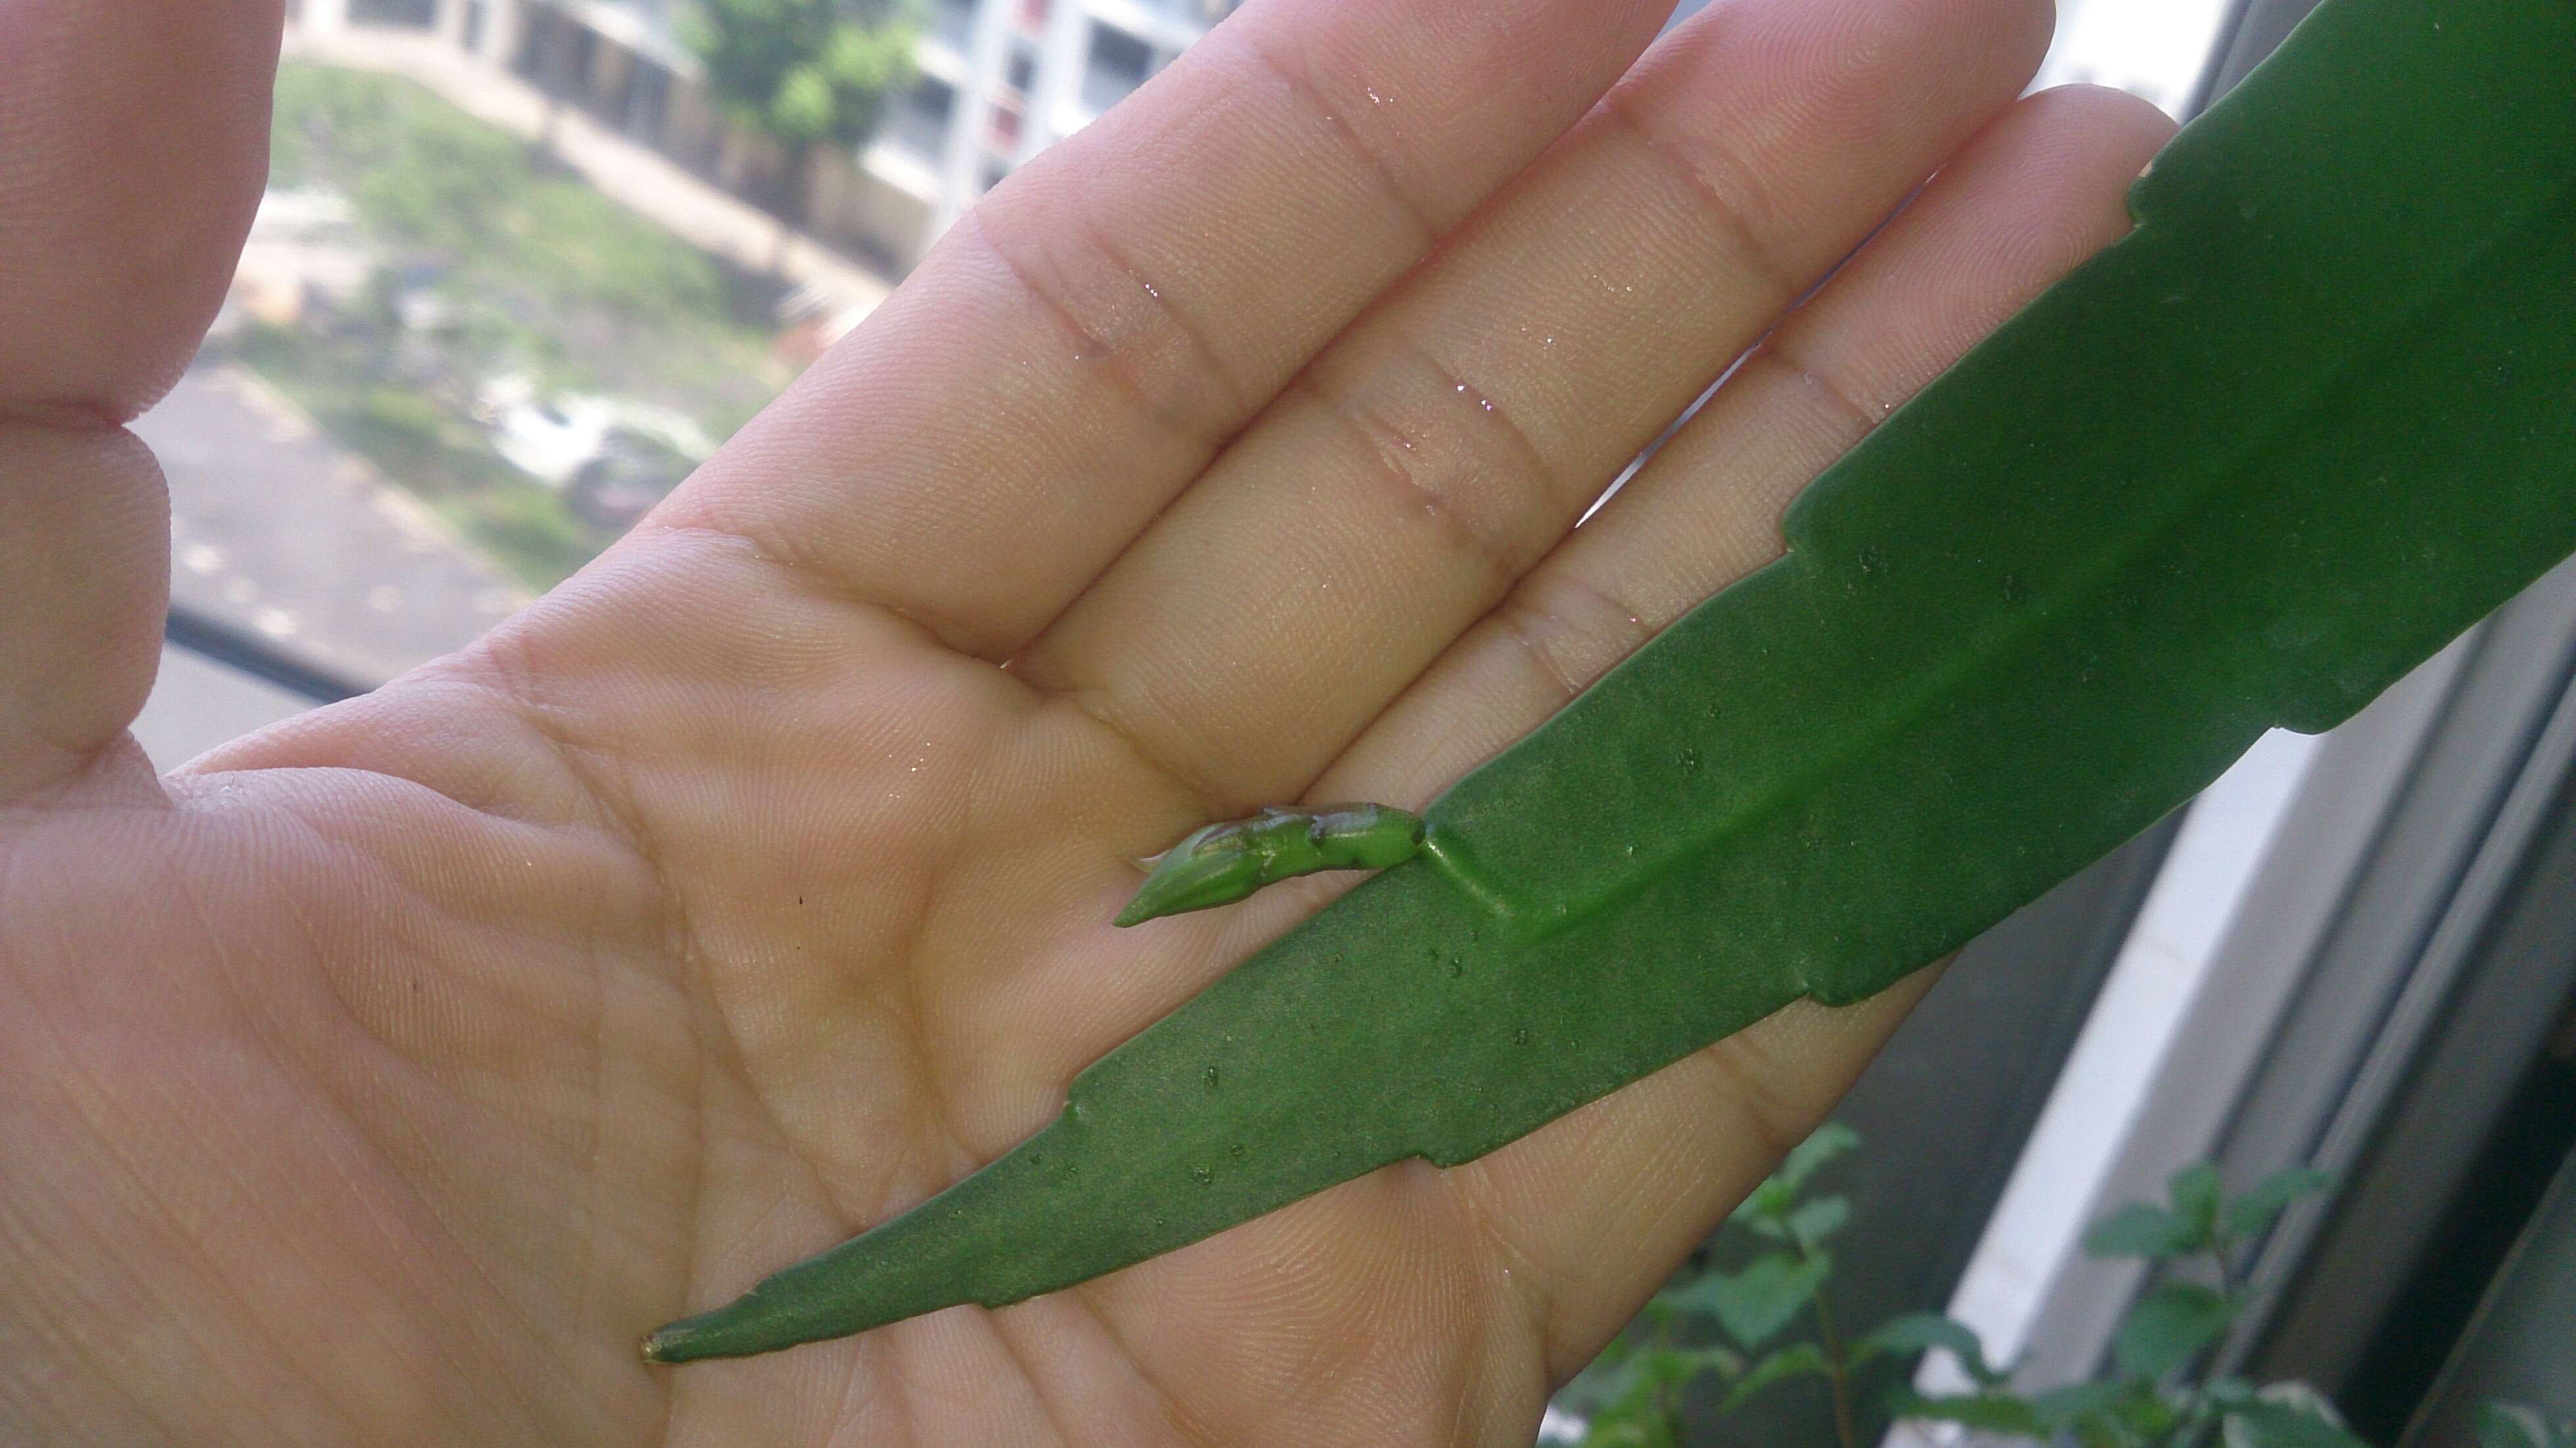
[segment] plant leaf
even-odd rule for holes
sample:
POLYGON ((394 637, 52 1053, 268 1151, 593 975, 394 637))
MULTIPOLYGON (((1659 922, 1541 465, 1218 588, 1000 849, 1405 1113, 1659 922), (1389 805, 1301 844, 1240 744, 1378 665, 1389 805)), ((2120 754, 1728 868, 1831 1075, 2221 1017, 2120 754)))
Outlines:
POLYGON ((1736 1380, 1722 1401, 1720 1412, 1731 1412, 1749 1397, 1778 1382, 1804 1375, 1824 1376, 1828 1373, 1827 1361, 1820 1346, 1813 1343, 1798 1343, 1780 1349, 1760 1360, 1736 1380))
POLYGON ((1786 1155, 1779 1169, 1761 1183, 1730 1215, 1730 1221, 1770 1238, 1785 1240, 1789 1238, 1788 1220, 1797 1203, 1797 1194, 1820 1167, 1858 1145, 1858 1134, 1840 1122, 1826 1122, 1786 1155))
POLYGON ((2143 1297, 2125 1320, 2113 1344, 2114 1360, 2123 1371, 2141 1380, 2153 1381, 2187 1364, 2233 1320, 2235 1309, 2220 1293, 2197 1283, 2162 1283, 2143 1297))
POLYGON ((1758 1258, 1739 1273, 1712 1272, 1675 1297, 1687 1308, 1711 1314, 1734 1341, 1748 1350, 1757 1349, 1784 1328, 1808 1305, 1832 1271, 1830 1258, 1821 1253, 1803 1260, 1779 1252, 1758 1258))
POLYGON ((2118 1209, 2093 1224, 2084 1237, 2084 1250, 2095 1257, 2131 1257, 2160 1260, 2195 1251, 2199 1237, 2188 1223, 2162 1208, 2144 1203, 2134 1203, 2118 1209))
POLYGON ((2117 1414, 2126 1405, 2154 1395, 2146 1386, 2135 1382, 2103 1381, 2073 1384, 2034 1395, 2029 1401, 2036 1419, 2045 1432, 2063 1431, 2091 1421, 2117 1414))
POLYGON ((1803 1247, 1812 1248, 1820 1246, 1841 1230, 1850 1220, 1851 1208, 1848 1198, 1824 1197, 1805 1203, 1790 1214, 1786 1225, 1789 1235, 1803 1247))
POLYGON ((2254 1400, 2257 1395, 2251 1385, 2243 1379, 2232 1377, 2217 1377, 2204 1382, 2201 1390, 2204 1397, 2213 1405, 2224 1407, 2254 1400))
POLYGON ((2256 1401, 2229 1410, 2224 1421, 2227 1448, 2372 1448, 2368 1443, 2311 1410, 2281 1402, 2256 1401))
POLYGON ((1979 1336, 1969 1327, 1944 1315, 1925 1312, 1904 1315, 1887 1321, 1863 1336, 1854 1345, 1855 1358, 1864 1358, 1883 1352, 1902 1356, 1938 1348, 1951 1352, 1971 1378, 1988 1388, 2003 1381, 2005 1374, 1987 1365, 1979 1336))
POLYGON ((2294 1167, 2275 1172, 2227 1203, 2222 1223, 2229 1237, 2240 1240, 2259 1236, 2292 1201, 2325 1190, 2333 1181, 2331 1174, 2305 1167, 2294 1167))
POLYGON ((966 1302, 1006 1305, 1166 1252, 1391 1162, 1464 1163, 1808 996, 1830 1006, 1867 997, 1951 950, 2172 811, 2275 725, 2316 732, 2341 720, 2576 548, 2576 286, 2576 6, 2561 0, 2326 0, 2268 64, 2174 140, 2132 194, 2139 225, 2003 326, 1808 488, 1782 522, 1788 553, 1683 618, 1428 808, 1423 853, 1370 879, 1081 1073, 1053 1125, 916 1209, 650 1339, 659 1360, 765 1351, 966 1302))
POLYGON ((2495 1401, 2480 1405, 2474 1418, 2478 1448, 2557 1448, 2558 1435, 2551 1432, 2551 1426, 2539 1412, 2524 1405, 2495 1401))
POLYGON ((1932 1398, 1901 1396, 1896 1405, 1896 1417, 1946 1422, 1985 1432, 2035 1436, 2050 1431, 2028 1401, 2010 1394, 1984 1393, 1975 1395, 1932 1398))
POLYGON ((2168 1197, 2174 1217, 2192 1233, 2196 1244, 2207 1244, 2213 1239, 2219 1223, 2224 1185, 2216 1167, 2203 1163, 2186 1167, 2175 1173, 2168 1183, 2168 1197))
POLYGON ((1860 1139, 1856 1131, 1839 1121, 1827 1121, 1788 1153, 1773 1178, 1784 1183, 1793 1192, 1802 1188, 1822 1166, 1858 1147, 1860 1139))

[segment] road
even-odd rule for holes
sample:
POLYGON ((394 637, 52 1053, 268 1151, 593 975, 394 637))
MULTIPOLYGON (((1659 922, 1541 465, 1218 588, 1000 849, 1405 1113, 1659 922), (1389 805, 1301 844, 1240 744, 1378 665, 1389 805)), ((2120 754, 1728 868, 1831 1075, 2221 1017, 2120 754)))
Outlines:
POLYGON ((524 602, 526 592, 415 500, 315 430, 307 419, 238 364, 216 361, 191 370, 170 395, 132 427, 157 453, 168 479, 172 506, 173 602, 247 631, 310 666, 370 687, 465 643, 524 602))

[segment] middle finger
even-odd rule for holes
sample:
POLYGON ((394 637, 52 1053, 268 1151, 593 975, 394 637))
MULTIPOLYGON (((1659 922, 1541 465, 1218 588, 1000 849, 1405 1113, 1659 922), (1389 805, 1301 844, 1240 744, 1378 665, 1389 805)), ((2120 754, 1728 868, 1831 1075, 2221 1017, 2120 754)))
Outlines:
POLYGON ((1723 0, 1666 40, 1566 138, 1318 360, 1256 426, 1033 646, 1017 667, 1032 684, 1074 698, 1205 802, 1224 811, 1297 795, 1368 721, 1554 544, 1603 485, 1788 306, 2024 86, 2049 38, 2047 0, 1723 0))

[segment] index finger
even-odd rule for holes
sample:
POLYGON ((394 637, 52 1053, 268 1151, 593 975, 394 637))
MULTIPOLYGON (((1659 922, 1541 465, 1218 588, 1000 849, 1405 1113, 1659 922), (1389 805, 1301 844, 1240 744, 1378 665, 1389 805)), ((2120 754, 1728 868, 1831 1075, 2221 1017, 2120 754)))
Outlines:
MULTIPOLYGON (((271 70, 280 27, 276 0, 8 0, 0 5, 0 802, 41 792, 104 761, 148 695, 158 660, 167 575, 168 519, 160 475, 147 451, 121 427, 176 380, 219 304, 264 177, 271 70)), ((116 757, 125 778, 145 771, 137 754, 116 757)))
POLYGON ((1670 0, 1538 0, 1502 5, 1433 0, 1255 0, 1112 113, 1030 163, 961 222, 886 305, 685 487, 656 521, 742 535, 848 596, 900 610, 963 652, 1006 658, 1054 617, 1319 348, 1484 198, 1576 120, 1653 39, 1670 0))
POLYGON ((266 161, 268 102, 279 31, 279 0, 206 4, 190 0, 124 0, 108 5, 55 2, 0 4, 0 216, 0 413, 79 428, 123 423, 157 399, 183 369, 219 304, 257 201, 266 161))

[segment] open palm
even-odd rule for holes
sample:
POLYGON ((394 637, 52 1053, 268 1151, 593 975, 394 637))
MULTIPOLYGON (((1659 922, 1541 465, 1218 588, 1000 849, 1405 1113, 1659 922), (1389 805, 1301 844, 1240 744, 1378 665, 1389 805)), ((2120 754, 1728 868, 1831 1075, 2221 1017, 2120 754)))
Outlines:
POLYGON ((1526 1443, 1540 1405, 1843 1087, 1910 997, 1784 1015, 1462 1170, 1396 1167, 1089 1286, 1000 1311, 965 1308, 760 1360, 650 1369, 636 1336, 923 1198, 1043 1124, 1073 1074, 1319 903, 1319 883, 1122 933, 1107 925, 1147 855, 1204 821, 1299 797, 1423 803, 1695 601, 1769 556, 1785 498, 1996 320, 2122 227, 2121 190, 2165 132, 2143 105, 2097 91, 2014 101, 2048 36, 2046 0, 1725 0, 1638 61, 1670 0, 1256 0, 1119 111, 1030 166, 976 211, 876 316, 606 558, 463 654, 156 779, 124 732, 151 683, 167 560, 158 470, 120 425, 165 386, 213 306, 259 185, 277 0, 18 0, 0 16, 0 589, 0 1438, 13 1442, 1154 1444, 1526 1443), (1718 398, 1579 533, 1572 525, 1623 465, 1767 332, 1718 398), (1812 301, 1790 309, 1937 169, 1940 176, 1812 301))

